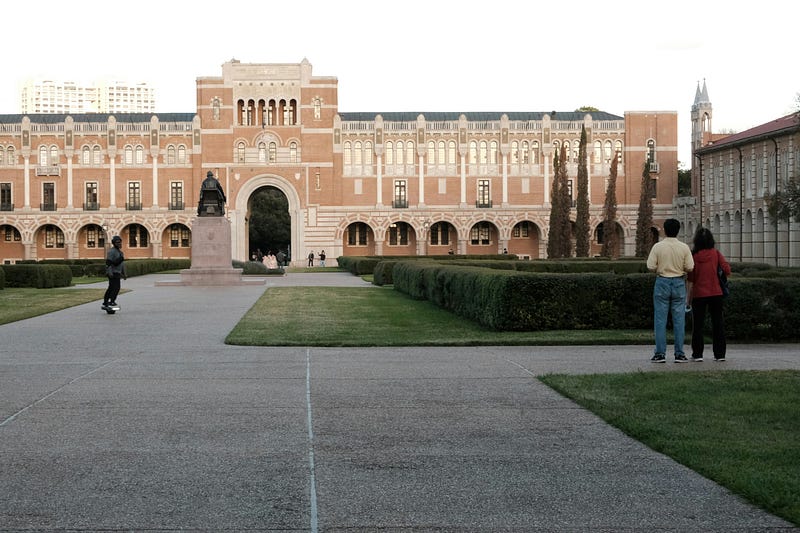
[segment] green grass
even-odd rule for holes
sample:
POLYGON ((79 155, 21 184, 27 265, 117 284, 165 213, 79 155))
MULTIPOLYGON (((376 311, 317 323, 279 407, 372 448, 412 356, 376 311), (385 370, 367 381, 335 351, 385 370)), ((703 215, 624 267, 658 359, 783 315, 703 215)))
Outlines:
POLYGON ((499 332, 483 329, 474 322, 461 318, 426 301, 414 300, 389 288, 278 287, 268 289, 226 338, 226 343, 241 345, 286 346, 444 346, 502 345, 549 345, 646 344, 651 342, 652 332, 635 330, 627 331, 573 331, 499 332))
POLYGON ((766 510, 800 526, 800 391, 800 371, 724 371, 720 372, 664 373, 636 373, 613 375, 551 375, 540 377, 542 381, 636 439, 722 485, 766 510))
POLYGON ((0 291, 0 325, 37 316, 70 307, 102 299, 106 289, 85 289, 63 288, 37 289, 31 288, 7 288, 0 291))

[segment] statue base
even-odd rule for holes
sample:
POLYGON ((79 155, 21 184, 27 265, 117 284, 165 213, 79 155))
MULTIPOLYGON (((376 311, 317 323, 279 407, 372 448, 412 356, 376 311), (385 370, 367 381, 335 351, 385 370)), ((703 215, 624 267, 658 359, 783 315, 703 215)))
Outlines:
POLYGON ((242 285, 264 285, 266 280, 258 278, 242 278, 242 269, 232 268, 230 221, 225 217, 196 217, 192 223, 192 229, 191 268, 182 270, 180 281, 169 281, 157 282, 156 285, 201 286, 242 285))

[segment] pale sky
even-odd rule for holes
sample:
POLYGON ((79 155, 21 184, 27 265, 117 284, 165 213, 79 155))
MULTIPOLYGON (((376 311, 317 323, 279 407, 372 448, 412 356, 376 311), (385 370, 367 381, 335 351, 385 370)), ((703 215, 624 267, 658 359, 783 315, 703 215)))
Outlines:
POLYGON ((135 82, 146 81, 156 89, 157 112, 195 112, 195 78, 221 75, 221 64, 233 58, 245 63, 298 63, 306 57, 313 66, 312 75, 338 77, 340 112, 439 111, 572 111, 584 105, 622 116, 625 111, 678 111, 679 128, 679 160, 689 167, 690 112, 698 82, 706 81, 713 110, 713 131, 741 131, 798 110, 800 87, 797 26, 800 21, 800 5, 788 0, 762 0, 743 9, 730 1, 680 0, 603 2, 579 0, 555 2, 496 0, 481 2, 438 0, 386 2, 371 0, 323 0, 200 2, 193 0, 82 1, 44 0, 4 4, 2 35, 4 74, 0 83, 0 113, 19 113, 19 83, 27 78, 63 79, 88 83, 100 77, 135 82))

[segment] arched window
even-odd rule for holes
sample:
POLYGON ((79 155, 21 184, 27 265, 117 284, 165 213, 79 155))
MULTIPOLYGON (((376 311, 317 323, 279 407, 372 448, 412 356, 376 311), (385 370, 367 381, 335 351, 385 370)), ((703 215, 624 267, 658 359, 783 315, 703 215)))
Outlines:
POLYGON ((49 163, 51 165, 57 165, 59 161, 58 147, 56 145, 52 145, 50 148, 49 163))
POLYGON ((415 147, 413 141, 406 141, 406 155, 405 159, 406 165, 409 165, 413 166, 415 162, 415 147))
POLYGON ((354 159, 353 164, 358 167, 362 165, 363 157, 362 148, 362 144, 359 140, 354 143, 354 154, 353 152, 354 159))
POLYGON ((12 165, 16 164, 16 159, 14 147, 8 147, 7 152, 7 164, 12 165))
POLYGON ((220 111, 221 103, 219 98, 215 97, 212 101, 212 112, 213 120, 219 120, 220 116, 220 111))
POLYGON ((350 141, 346 141, 343 146, 343 164, 346 166, 350 166, 352 163, 352 146, 350 141))
POLYGON ((530 160, 529 144, 527 140, 524 140, 521 145, 520 162, 523 164, 529 164, 530 160))
POLYGON ((373 166, 374 162, 374 156, 373 145, 371 141, 366 141, 364 149, 364 161, 365 165, 373 166))
POLYGON ((267 161, 267 152, 266 145, 263 141, 258 144, 258 161, 261 163, 266 163, 267 161))
POLYGON ((621 141, 617 140, 614 144, 614 149, 617 155, 619 165, 623 163, 623 146, 621 141))
POLYGON ((139 145, 136 147, 135 156, 135 160, 136 164, 140 165, 144 163, 144 151, 143 146, 139 145))
POLYGON ((39 149, 39 165, 42 166, 47 166, 48 162, 48 150, 46 146, 42 145, 39 149))
POLYGON ((81 154, 81 164, 83 165, 87 165, 87 166, 91 164, 91 151, 89 147, 85 145, 82 149, 81 154))
POLYGON ((186 162, 186 147, 183 145, 179 145, 178 148, 177 159, 177 163, 180 164, 185 164, 186 162))
POLYGON ((510 163, 515 165, 520 162, 519 145, 519 141, 513 141, 511 144, 510 163))
POLYGON ((401 140, 396 143, 395 156, 395 161, 397 165, 404 165, 404 144, 401 140))
POLYGON ((469 147, 469 164, 478 164, 478 146, 476 141, 471 141, 469 147))
POLYGON ((651 163, 655 162, 655 142, 652 138, 647 141, 647 159, 648 163, 651 163))
POLYGON ((479 159, 479 164, 486 164, 488 160, 488 144, 485 140, 480 142, 479 159))
POLYGON ((169 165, 174 165, 176 161, 176 153, 175 146, 171 145, 170 144, 167 148, 167 159, 166 164, 169 165))
POLYGON ((538 164, 539 162, 539 142, 534 140, 531 144, 531 155, 530 160, 532 164, 538 164))
POLYGON ((456 145, 455 141, 450 141, 448 144, 448 153, 447 162, 453 165, 457 163, 456 149, 456 145))
POLYGON ((432 141, 428 141, 427 146, 427 160, 428 165, 434 165, 436 162, 435 143, 432 141))
POLYGON ((93 165, 94 165, 98 166, 102 164, 102 153, 101 148, 99 145, 95 145, 92 150, 93 159, 92 160, 93 165))
POLYGON ((269 163, 273 163, 277 162, 277 144, 274 142, 270 142, 269 145, 269 163))
POLYGON ((49 224, 44 227, 45 241, 45 248, 64 248, 64 234, 62 230, 58 227, 54 225, 49 224))
POLYGON ((443 141, 439 141, 437 145, 437 164, 441 166, 446 165, 446 143, 443 141))
POLYGON ((606 163, 610 163, 612 155, 612 144, 610 140, 606 140, 604 144, 604 162, 606 163))
POLYGON ((124 158, 124 164, 128 165, 132 165, 133 163, 133 148, 129 145, 125 147, 124 158))
POLYGON ((491 141, 489 147, 489 164, 498 164, 498 145, 497 141, 491 141))
POLYGON ((298 162, 297 143, 293 141, 294 142, 290 142, 289 147, 289 157, 290 163, 294 164, 298 162))
POLYGON ((240 163, 244 163, 245 161, 245 143, 240 141, 237 145, 237 162, 240 163))
POLYGON ((131 248, 143 248, 148 247, 149 235, 145 227, 139 224, 131 224, 128 228, 128 246, 131 248))
POLYGON ((593 163, 602 163, 602 145, 601 141, 597 140, 593 142, 593 163))
POLYGON ((385 165, 394 165, 394 147, 392 141, 387 141, 385 147, 385 165))

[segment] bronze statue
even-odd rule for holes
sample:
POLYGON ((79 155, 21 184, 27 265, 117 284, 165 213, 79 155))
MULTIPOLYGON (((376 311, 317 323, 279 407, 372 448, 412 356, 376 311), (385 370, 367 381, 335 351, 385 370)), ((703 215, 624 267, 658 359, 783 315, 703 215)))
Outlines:
POLYGON ((200 197, 198 205, 198 217, 215 216, 223 216, 226 199, 224 192, 218 180, 214 177, 213 172, 209 171, 206 178, 202 183, 200 191, 200 197))

